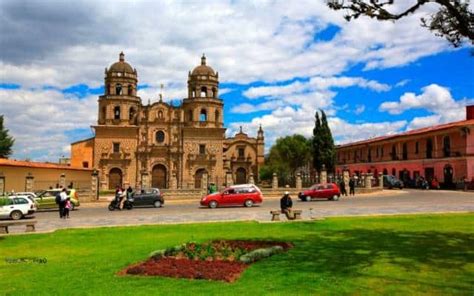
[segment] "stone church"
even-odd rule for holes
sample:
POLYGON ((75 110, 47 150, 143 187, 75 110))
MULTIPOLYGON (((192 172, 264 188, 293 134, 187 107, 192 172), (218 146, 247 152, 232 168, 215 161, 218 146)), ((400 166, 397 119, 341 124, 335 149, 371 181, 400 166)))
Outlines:
POLYGON ((144 104, 137 94, 138 73, 126 60, 124 54, 120 53, 118 61, 105 70, 105 93, 98 98, 98 124, 91 127, 95 130, 95 137, 71 144, 71 166, 94 168, 99 172, 100 189, 113 189, 118 185, 130 186, 138 188, 152 187, 178 189, 204 188, 211 182, 221 186, 257 181, 259 170, 264 163, 264 133, 260 126, 256 138, 250 137, 241 130, 231 138, 225 138, 223 102, 219 97, 219 75, 206 62, 206 57, 202 55, 201 64, 188 73, 188 94, 179 106, 164 102, 160 96, 159 102, 144 104))

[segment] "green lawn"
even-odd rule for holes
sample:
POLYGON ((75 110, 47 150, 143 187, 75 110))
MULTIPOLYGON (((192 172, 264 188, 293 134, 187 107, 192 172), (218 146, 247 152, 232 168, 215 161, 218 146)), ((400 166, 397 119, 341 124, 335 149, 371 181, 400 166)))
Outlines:
POLYGON ((38 234, 4 237, 0 239, 0 294, 15 295, 185 295, 260 295, 264 294, 283 295, 347 294, 366 295, 392 294, 401 295, 473 295, 474 288, 474 214, 447 214, 443 215, 418 215, 327 219, 322 221, 294 223, 268 223, 260 224, 253 222, 150 226, 64 230, 49 234, 38 234), (267 239, 291 241, 296 246, 287 253, 279 254, 256 263, 246 270, 237 282, 230 283, 195 280, 142 277, 119 277, 114 274, 129 264, 146 259, 151 251, 177 245, 191 240, 204 241, 221 238, 226 239, 267 239), (4 258, 20 258, 30 256, 48 259, 46 264, 32 263, 7 263, 4 258))

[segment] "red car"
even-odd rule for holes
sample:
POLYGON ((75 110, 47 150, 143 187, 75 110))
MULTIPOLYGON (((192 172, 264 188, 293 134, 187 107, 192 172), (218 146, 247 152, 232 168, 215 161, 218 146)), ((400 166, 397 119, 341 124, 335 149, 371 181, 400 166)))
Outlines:
POLYGON ((325 199, 337 201, 341 195, 339 187, 334 183, 329 183, 324 185, 322 184, 316 184, 310 187, 309 189, 299 193, 297 197, 303 201, 310 201, 313 199, 325 199))
POLYGON ((259 188, 253 184, 243 184, 241 185, 236 185, 226 188, 221 192, 213 193, 206 196, 202 198, 200 202, 201 206, 207 206, 210 208, 215 208, 219 206, 234 206, 239 205, 247 207, 251 207, 255 204, 259 204, 262 203, 262 194, 259 188))

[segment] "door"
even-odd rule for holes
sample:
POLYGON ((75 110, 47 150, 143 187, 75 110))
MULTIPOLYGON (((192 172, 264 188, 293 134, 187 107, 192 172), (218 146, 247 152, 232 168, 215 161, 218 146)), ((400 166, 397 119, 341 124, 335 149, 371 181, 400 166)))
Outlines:
POLYGON ((118 168, 114 168, 110 170, 109 175, 109 189, 111 190, 116 189, 117 186, 122 186, 122 171, 118 168))
POLYGON ((453 185, 453 169, 451 165, 446 165, 444 168, 444 185, 450 187, 453 185))
POLYGON ((425 176, 424 176, 426 180, 430 180, 433 179, 434 175, 434 168, 430 167, 432 168, 425 168, 425 176))
POLYGON ((206 184, 202 184, 202 178, 205 173, 207 173, 208 172, 204 169, 200 169, 196 171, 195 176, 195 188, 201 188, 205 185, 207 186, 207 184, 206 184))
POLYGON ((247 183, 246 170, 243 168, 238 168, 236 172, 236 184, 245 184, 247 183))
POLYGON ((167 171, 165 166, 160 164, 153 166, 152 175, 152 187, 161 189, 163 188, 167 188, 167 181, 166 183, 167 177, 167 171))

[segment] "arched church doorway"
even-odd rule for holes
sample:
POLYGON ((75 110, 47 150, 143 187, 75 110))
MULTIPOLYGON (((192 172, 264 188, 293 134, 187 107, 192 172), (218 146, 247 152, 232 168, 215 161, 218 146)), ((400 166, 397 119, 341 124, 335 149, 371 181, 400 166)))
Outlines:
POLYGON ((164 189, 162 188, 167 188, 167 170, 165 166, 161 164, 158 164, 153 167, 152 172, 152 187, 155 188, 164 189))
POLYGON ((207 172, 205 169, 201 168, 202 169, 198 169, 195 174, 195 188, 201 188, 205 185, 208 186, 206 185, 208 184, 203 184, 203 175, 208 173, 207 172))
POLYGON ((118 168, 112 168, 109 173, 109 189, 116 189, 117 186, 122 186, 122 171, 118 168))
POLYGON ((236 172, 236 184, 243 184, 247 183, 247 177, 246 170, 243 168, 238 168, 236 172))

